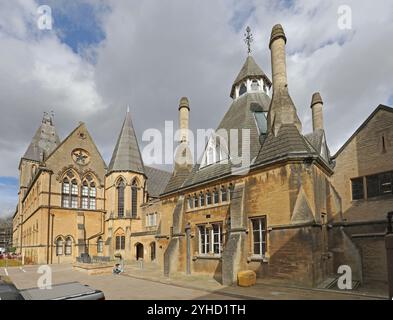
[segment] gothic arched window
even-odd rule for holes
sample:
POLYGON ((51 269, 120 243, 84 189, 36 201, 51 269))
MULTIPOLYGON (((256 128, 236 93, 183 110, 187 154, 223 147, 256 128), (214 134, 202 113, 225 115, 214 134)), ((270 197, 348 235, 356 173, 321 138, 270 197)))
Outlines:
POLYGON ((132 203, 131 204, 131 212, 132 218, 136 218, 137 217, 138 201, 138 186, 136 180, 134 180, 131 187, 131 199, 132 203))
POLYGON ((72 239, 71 237, 67 237, 65 243, 65 255, 68 256, 72 255, 72 239))
POLYGON ((89 187, 87 181, 84 181, 82 185, 82 209, 89 209, 89 187))
POLYGON ((203 206, 205 206, 205 196, 203 192, 200 192, 199 199, 201 208, 203 206))
POLYGON ((97 253, 103 253, 103 248, 104 242, 102 238, 103 237, 99 237, 97 243, 97 253))
POLYGON ((67 208, 71 207, 70 206, 70 184, 68 178, 64 178, 62 186, 62 207, 67 208))
POLYGON ((63 255, 63 240, 60 236, 56 241, 56 255, 59 256, 63 255))
POLYGON ((221 200, 222 202, 226 202, 228 200, 228 196, 227 189, 225 186, 222 186, 221 191, 221 200))
POLYGON ((79 198, 78 184, 75 178, 71 182, 71 208, 78 208, 78 196, 79 198))
POLYGON ((214 187, 213 196, 214 200, 214 204, 218 204, 219 202, 219 191, 215 188, 214 187))
POLYGON ((117 209, 118 217, 120 218, 124 217, 124 198, 125 184, 123 180, 121 179, 117 187, 117 209))
POLYGON ((194 208, 198 208, 199 206, 199 200, 196 194, 194 194, 194 208))
POLYGON ((90 186, 89 197, 89 206, 91 210, 95 210, 96 208, 96 197, 97 193, 96 186, 94 182, 91 182, 90 186))
POLYGON ((206 194, 206 201, 207 205, 211 205, 212 203, 212 196, 210 191, 208 190, 206 194))

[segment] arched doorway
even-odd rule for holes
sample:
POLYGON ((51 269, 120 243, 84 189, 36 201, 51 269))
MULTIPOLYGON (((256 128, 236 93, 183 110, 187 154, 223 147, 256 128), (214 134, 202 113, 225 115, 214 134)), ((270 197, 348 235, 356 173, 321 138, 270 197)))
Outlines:
POLYGON ((139 260, 144 258, 144 248, 142 244, 141 243, 137 243, 136 246, 136 260, 139 260))
POLYGON ((150 255, 151 261, 155 261, 156 259, 156 243, 154 242, 153 241, 150 245, 150 255))

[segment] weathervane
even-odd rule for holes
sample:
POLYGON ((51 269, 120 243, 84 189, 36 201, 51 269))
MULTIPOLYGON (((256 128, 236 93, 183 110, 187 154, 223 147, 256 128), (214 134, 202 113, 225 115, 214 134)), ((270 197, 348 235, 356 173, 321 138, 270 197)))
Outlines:
POLYGON ((252 50, 251 49, 251 44, 254 40, 253 36, 251 32, 251 28, 248 26, 246 29, 246 33, 244 34, 245 38, 244 41, 246 44, 248 48, 248 54, 250 55, 252 50))

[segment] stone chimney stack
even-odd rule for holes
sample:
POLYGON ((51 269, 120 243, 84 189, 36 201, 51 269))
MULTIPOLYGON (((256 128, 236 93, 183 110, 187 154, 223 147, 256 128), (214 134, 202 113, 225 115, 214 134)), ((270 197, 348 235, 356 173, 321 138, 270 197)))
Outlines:
POLYGON ((286 66, 286 55, 285 48, 287 39, 281 25, 278 24, 273 27, 269 46, 271 50, 273 84, 273 92, 272 99, 268 116, 268 130, 276 136, 283 125, 294 125, 301 134, 302 131, 302 125, 297 114, 296 108, 289 94, 288 90, 286 66))
POLYGON ((189 141, 188 133, 189 127, 189 113, 190 111, 189 102, 188 98, 184 97, 180 99, 179 110, 179 122, 181 134, 181 143, 185 142, 188 143, 189 141))
POLYGON ((193 164, 193 159, 191 151, 189 147, 189 114, 190 110, 188 98, 184 97, 180 99, 179 108, 179 115, 180 137, 181 140, 175 152, 175 165, 173 175, 175 176, 179 173, 191 172, 193 164))
POLYGON ((322 130, 324 129, 323 120, 323 102, 320 93, 319 94, 318 92, 313 94, 311 104, 312 113, 313 129, 314 132, 318 130, 322 130))
POLYGON ((286 57, 286 52, 285 48, 287 40, 285 33, 281 24, 278 24, 273 27, 272 31, 271 36, 269 47, 271 51, 272 70, 273 86, 273 90, 288 86, 287 85, 286 57))

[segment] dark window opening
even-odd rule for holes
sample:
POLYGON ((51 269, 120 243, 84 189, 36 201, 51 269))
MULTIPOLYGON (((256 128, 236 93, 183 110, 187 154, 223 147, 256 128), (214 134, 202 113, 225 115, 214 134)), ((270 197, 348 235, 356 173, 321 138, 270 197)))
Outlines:
POLYGON ((366 177, 367 185, 367 194, 368 198, 369 198, 391 194, 393 193, 393 187, 392 189, 393 179, 393 172, 386 172, 388 173, 383 173, 366 177))
POLYGON ((132 207, 131 205, 132 211, 132 218, 136 218, 137 216, 137 210, 138 204, 137 206, 138 196, 138 191, 137 186, 135 180, 131 188, 132 195, 131 193, 132 203, 132 207))
POLYGON ((353 200, 357 200, 364 199, 364 191, 363 178, 357 178, 352 180, 352 198, 353 200))
POLYGON ((117 188, 118 198, 118 217, 120 218, 124 217, 124 195, 125 185, 123 181, 124 180, 121 180, 117 188))
POLYGON ((246 93, 247 92, 247 88, 245 84, 243 83, 240 88, 239 92, 239 96, 240 96, 246 93))
POLYGON ((125 236, 116 236, 116 250, 124 250, 125 248, 125 236))

